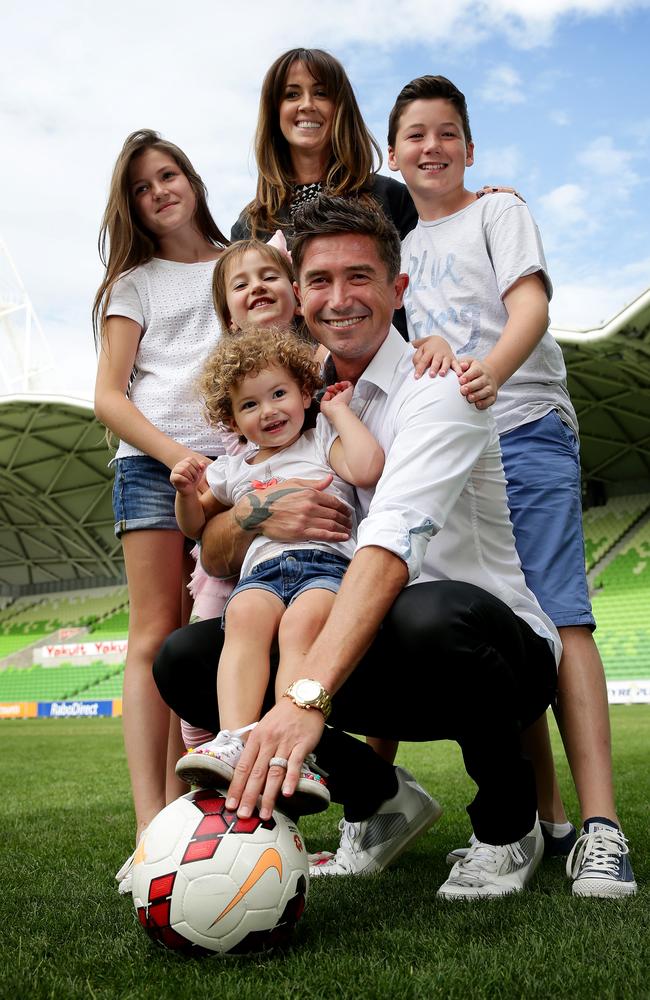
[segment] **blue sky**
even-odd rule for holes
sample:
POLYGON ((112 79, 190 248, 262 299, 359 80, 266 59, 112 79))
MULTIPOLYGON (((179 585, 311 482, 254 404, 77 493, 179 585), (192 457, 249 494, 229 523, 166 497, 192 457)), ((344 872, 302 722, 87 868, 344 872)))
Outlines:
POLYGON ((274 3, 196 0, 192 5, 115 0, 103 7, 64 0, 54 7, 37 0, 30 5, 3 4, 3 52, 0 61, 0 231, 27 288, 58 364, 46 387, 90 398, 95 364, 89 315, 92 297, 102 275, 95 245, 112 165, 126 133, 140 127, 154 127, 185 149, 208 185, 213 213, 225 232, 254 190, 251 149, 261 78, 274 56, 295 45, 320 46, 336 54, 347 68, 366 120, 384 148, 387 114, 401 85, 425 72, 447 74, 467 95, 476 147, 475 166, 468 172, 468 186, 496 183, 512 184, 524 194, 541 228, 556 294, 551 309, 555 326, 591 326, 607 319, 650 285, 649 203, 650 91, 647 44, 650 33, 650 0, 456 0, 450 0, 433 14, 431 0, 333 0, 320 8, 281 0, 274 3))

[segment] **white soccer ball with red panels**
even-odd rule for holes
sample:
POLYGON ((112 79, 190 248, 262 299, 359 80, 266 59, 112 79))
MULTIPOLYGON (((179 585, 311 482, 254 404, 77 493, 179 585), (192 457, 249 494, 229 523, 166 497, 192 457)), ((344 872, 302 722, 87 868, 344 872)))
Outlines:
POLYGON ((307 851, 297 826, 283 814, 275 811, 270 820, 261 820, 256 811, 250 819, 241 819, 225 808, 225 795, 219 791, 203 789, 186 794, 163 809, 150 824, 139 845, 133 871, 133 900, 140 923, 151 937, 168 948, 191 954, 212 953, 252 953, 285 944, 304 910, 309 882, 307 851))

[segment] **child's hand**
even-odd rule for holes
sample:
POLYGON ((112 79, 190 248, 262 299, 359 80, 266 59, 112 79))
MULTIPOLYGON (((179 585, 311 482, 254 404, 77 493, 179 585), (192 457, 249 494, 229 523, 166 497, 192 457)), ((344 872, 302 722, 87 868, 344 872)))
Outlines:
POLYGON ((498 390, 498 386, 495 376, 487 363, 473 358, 462 359, 466 369, 459 379, 461 393, 467 398, 468 402, 473 403, 479 411, 486 409, 496 401, 498 390))
POLYGON ((171 471, 170 480, 176 491, 182 495, 188 496, 195 493, 204 479, 203 473, 208 464, 207 459, 202 459, 195 455, 190 455, 177 463, 171 471))
POLYGON ((320 408, 326 417, 335 409, 349 405, 353 394, 354 388, 351 382, 347 381, 343 381, 327 386, 320 403, 320 408))
POLYGON ((522 202, 526 205, 526 202, 522 195, 513 188, 506 186, 493 186, 485 185, 483 188, 476 192, 476 197, 481 199, 485 194, 496 193, 510 193, 514 195, 522 202))
POLYGON ((431 378, 437 375, 444 376, 450 368, 459 376, 463 374, 464 369, 456 357, 447 341, 442 337, 434 335, 429 337, 413 341, 413 345, 416 349, 413 358, 416 379, 420 378, 428 368, 431 378))

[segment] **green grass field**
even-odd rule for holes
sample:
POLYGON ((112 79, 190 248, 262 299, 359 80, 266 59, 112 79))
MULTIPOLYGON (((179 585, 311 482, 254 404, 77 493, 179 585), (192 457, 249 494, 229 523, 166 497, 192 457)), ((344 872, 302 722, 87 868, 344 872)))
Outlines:
MULTIPOLYGON (((289 952, 254 959, 181 959, 152 945, 137 923, 129 897, 119 898, 113 875, 130 850, 132 814, 119 720, 96 719, 8 721, 0 724, 0 833, 4 851, 0 913, 0 997, 14 1000, 139 998, 193 1000, 317 1000, 336 997, 405 1000, 412 998, 650 998, 650 885, 648 749, 650 705, 612 708, 618 797, 640 890, 636 898, 619 902, 572 899, 561 861, 545 862, 528 889, 517 898, 465 904, 444 904, 435 900, 435 889, 446 878, 445 852, 466 841, 469 829, 463 806, 473 795, 455 744, 403 745, 399 757, 440 800, 446 809, 441 821, 386 873, 365 879, 313 882, 307 909, 289 952)), ((336 846, 338 811, 334 809, 303 822, 310 849, 336 846)), ((574 820, 575 802, 563 757, 558 753, 560 779, 574 820)))

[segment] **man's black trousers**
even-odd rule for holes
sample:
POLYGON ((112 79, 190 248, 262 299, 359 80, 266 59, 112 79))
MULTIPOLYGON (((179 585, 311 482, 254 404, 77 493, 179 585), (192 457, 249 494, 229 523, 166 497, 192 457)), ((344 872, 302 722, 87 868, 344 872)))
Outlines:
MULTIPOLYGON (((343 802, 346 818, 356 820, 369 816, 396 788, 394 770, 363 743, 347 735, 351 733, 422 742, 449 739, 459 743, 468 773, 479 789, 468 810, 477 839, 498 845, 519 840, 535 824, 536 800, 533 770, 521 753, 520 733, 543 713, 555 696, 556 668, 550 645, 496 597, 468 583, 445 581, 412 585, 399 595, 365 656, 334 698, 332 715, 316 752, 318 765, 328 774, 328 785, 333 801, 343 802)), ((186 721, 215 732, 220 730, 216 697, 216 674, 224 636, 219 620, 207 620, 179 629, 168 638, 154 663, 154 676, 164 700, 186 721)), ((265 709, 273 703, 273 691, 269 688, 265 709)))

